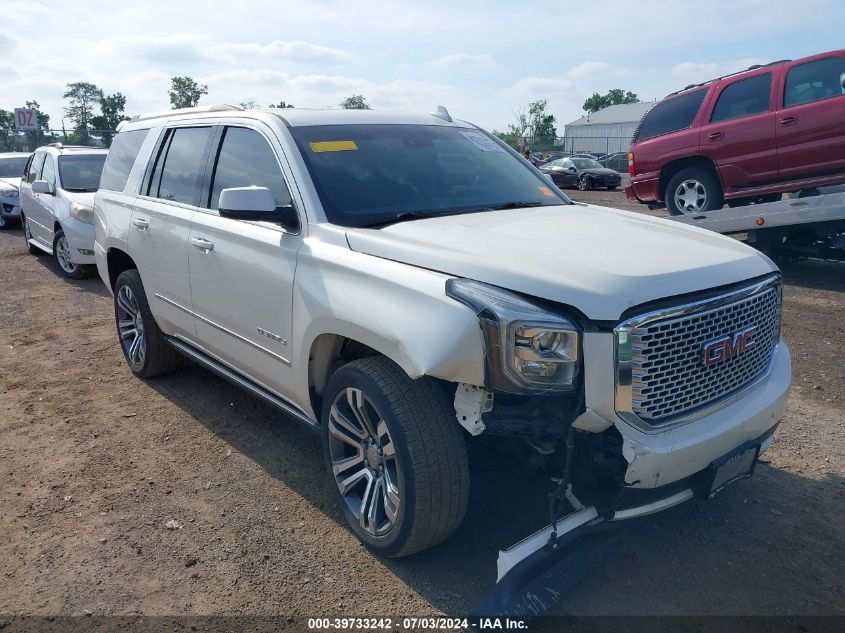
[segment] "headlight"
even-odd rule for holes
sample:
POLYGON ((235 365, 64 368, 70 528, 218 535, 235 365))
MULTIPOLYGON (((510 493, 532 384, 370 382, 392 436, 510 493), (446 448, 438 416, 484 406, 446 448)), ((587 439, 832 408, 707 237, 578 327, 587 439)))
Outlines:
POLYGON ((0 188, 0 197, 18 197, 19 193, 17 189, 11 188, 0 188))
POLYGON ((505 290, 472 280, 450 279, 446 285, 447 295, 473 309, 477 315, 485 336, 488 389, 499 392, 520 393, 539 393, 553 391, 568 391, 574 389, 580 368, 580 330, 572 321, 505 290))
POLYGON ((81 222, 88 224, 93 224, 93 210, 90 206, 78 203, 72 203, 70 207, 70 216, 81 222))

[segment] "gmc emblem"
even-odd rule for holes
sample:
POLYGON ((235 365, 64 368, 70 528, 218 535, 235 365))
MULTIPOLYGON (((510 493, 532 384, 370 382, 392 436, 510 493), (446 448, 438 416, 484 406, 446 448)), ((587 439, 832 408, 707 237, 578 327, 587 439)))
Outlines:
POLYGON ((757 326, 753 325, 734 334, 706 343, 703 348, 703 364, 708 367, 720 364, 732 358, 739 356, 756 345, 756 340, 757 326))

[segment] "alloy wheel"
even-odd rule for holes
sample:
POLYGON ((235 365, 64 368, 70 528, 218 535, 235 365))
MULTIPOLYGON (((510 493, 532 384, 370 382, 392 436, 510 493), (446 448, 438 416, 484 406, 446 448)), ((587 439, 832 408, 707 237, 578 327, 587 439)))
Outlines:
POLYGON ((707 203, 707 191, 703 184, 697 180, 692 179, 688 179, 681 182, 676 189, 674 195, 674 200, 676 208, 684 213, 694 213, 701 212, 705 207, 707 203))
POLYGON ((7 222, 7 221, 1 214, 0 217, 0 228, 4 228, 6 226, 7 222))
POLYGON ((345 503, 363 530, 376 537, 385 536, 396 524, 400 509, 399 468, 395 447, 386 423, 369 398, 359 389, 350 387, 341 390, 332 404, 328 418, 329 454, 333 476, 345 503))
POLYGON ((586 191, 588 187, 588 181, 586 176, 581 176, 578 181, 578 189, 581 191, 586 191))
POLYGON ((138 303, 130 287, 124 284, 119 289, 116 297, 118 328, 121 344, 128 360, 133 369, 139 372, 143 365, 146 354, 146 340, 143 319, 138 303))
POLYGON ((71 260, 71 251, 65 236, 61 234, 55 242, 56 258, 63 271, 69 274, 74 274, 79 266, 71 260))

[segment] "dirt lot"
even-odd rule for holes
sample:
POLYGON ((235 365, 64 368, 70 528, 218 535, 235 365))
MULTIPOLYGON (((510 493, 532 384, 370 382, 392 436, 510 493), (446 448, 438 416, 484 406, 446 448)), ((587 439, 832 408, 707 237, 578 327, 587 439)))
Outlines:
MULTIPOLYGON (((518 469, 474 474, 470 516, 458 534, 446 544, 408 560, 381 560, 371 555, 344 527, 322 466, 318 437, 203 370, 192 366, 169 378, 146 382, 131 377, 117 346, 110 300, 98 277, 79 282, 64 282, 50 258, 27 255, 19 229, 0 236, 0 614, 102 614, 421 615, 466 613, 493 583, 497 549, 525 534, 533 517, 518 508, 528 501, 512 485, 524 477, 518 469)), ((754 476, 709 503, 694 501, 634 524, 615 554, 559 605, 566 614, 845 614, 845 374, 840 335, 845 329, 845 265, 805 261, 786 270, 784 333, 794 354, 794 385, 787 414, 769 458, 754 476)), ((623 193, 572 192, 575 199, 625 207, 623 193)), ((541 498, 548 482, 537 482, 541 498)))

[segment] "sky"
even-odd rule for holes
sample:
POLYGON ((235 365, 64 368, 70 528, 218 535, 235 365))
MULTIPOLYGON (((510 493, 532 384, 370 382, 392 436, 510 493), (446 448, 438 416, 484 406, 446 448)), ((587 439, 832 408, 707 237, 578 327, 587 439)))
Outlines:
POLYGON ((169 109, 170 76, 189 75, 209 87, 200 104, 255 102, 262 107, 282 100, 300 107, 336 107, 347 95, 362 94, 374 108, 428 113, 443 103, 454 117, 502 131, 530 101, 545 97, 563 135, 563 125, 582 116, 581 105, 590 94, 617 87, 637 93, 644 100, 652 100, 687 85, 758 63, 803 56, 844 47, 845 2, 841 0, 623 0, 476 1, 330 0, 235 0, 168 0, 30 1, 0 0, 0 77, 0 108, 8 110, 35 99, 51 117, 51 127, 61 128, 65 83, 91 81, 108 93, 121 92, 127 97, 127 115, 169 109))

